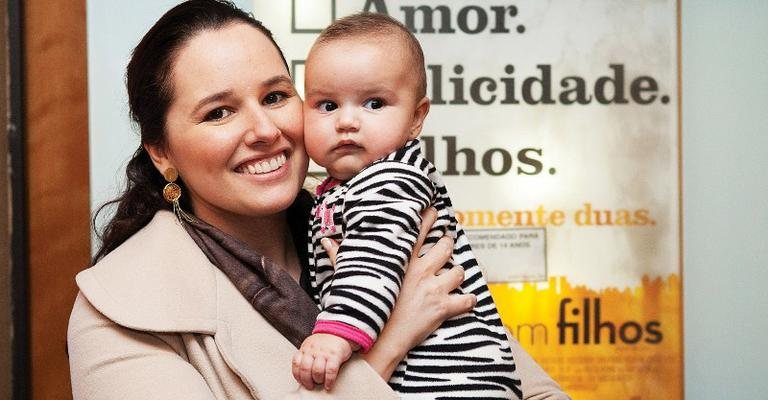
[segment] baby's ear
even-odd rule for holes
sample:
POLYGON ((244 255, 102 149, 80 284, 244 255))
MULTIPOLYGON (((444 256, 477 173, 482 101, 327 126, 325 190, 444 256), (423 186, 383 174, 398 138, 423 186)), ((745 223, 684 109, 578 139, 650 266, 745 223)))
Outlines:
POLYGON ((419 136, 423 126, 424 121, 428 113, 430 106, 430 102, 429 98, 425 96, 420 100, 418 102, 415 109, 410 130, 410 139, 414 139, 419 136))

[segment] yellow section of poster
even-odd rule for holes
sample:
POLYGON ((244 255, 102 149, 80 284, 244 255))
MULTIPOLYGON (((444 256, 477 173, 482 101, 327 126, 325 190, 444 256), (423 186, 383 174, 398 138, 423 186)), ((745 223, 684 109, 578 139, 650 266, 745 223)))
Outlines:
POLYGON ((659 400, 682 400, 681 285, 678 274, 672 274, 664 278, 643 278, 640 286, 621 290, 612 288, 596 291, 583 286, 571 286, 565 277, 552 277, 546 283, 492 284, 490 288, 504 323, 521 344, 563 388, 575 400, 659 400))

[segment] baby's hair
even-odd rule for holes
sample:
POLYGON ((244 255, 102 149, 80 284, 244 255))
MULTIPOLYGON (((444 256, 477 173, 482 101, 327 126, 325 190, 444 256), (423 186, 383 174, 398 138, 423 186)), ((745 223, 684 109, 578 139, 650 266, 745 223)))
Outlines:
POLYGON ((407 52, 410 56, 417 80, 417 94, 420 98, 426 95, 426 76, 424 58, 422 48, 415 36, 405 25, 385 14, 366 12, 361 12, 338 19, 322 31, 314 44, 319 45, 353 37, 368 37, 379 40, 384 35, 394 35, 399 37, 405 44, 407 52))

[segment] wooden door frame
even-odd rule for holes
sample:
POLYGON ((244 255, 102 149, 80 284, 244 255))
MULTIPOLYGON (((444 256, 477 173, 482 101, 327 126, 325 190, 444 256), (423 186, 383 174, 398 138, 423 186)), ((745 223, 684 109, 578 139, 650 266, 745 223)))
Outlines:
POLYGON ((86 15, 86 0, 25 0, 23 13, 25 94, 25 145, 27 224, 27 236, 29 319, 29 389, 32 399, 71 399, 69 365, 66 349, 67 322, 77 293, 74 276, 90 264, 90 211, 86 15))

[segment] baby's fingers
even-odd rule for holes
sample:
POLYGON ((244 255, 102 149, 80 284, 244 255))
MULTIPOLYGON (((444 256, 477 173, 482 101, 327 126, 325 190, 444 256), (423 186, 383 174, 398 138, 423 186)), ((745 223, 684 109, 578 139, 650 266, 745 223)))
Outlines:
POLYGON ((300 367, 302 359, 302 353, 299 351, 294 354, 294 355, 292 359, 292 373, 297 382, 301 383, 300 367))
POLYGON ((326 365, 327 361, 325 357, 321 356, 315 356, 312 368, 312 379, 314 384, 324 384, 326 377, 326 365))
POLYGON ((333 357, 327 360, 326 359, 325 372, 325 377, 324 388, 329 391, 333 386, 338 375, 341 363, 337 358, 333 357))
POLYGON ((299 371, 299 382, 306 388, 310 390, 314 389, 315 386, 312 375, 312 371, 314 360, 314 356, 306 354, 302 354, 298 367, 299 371))

